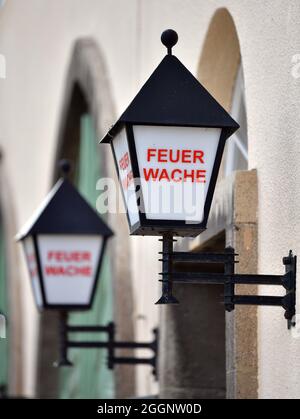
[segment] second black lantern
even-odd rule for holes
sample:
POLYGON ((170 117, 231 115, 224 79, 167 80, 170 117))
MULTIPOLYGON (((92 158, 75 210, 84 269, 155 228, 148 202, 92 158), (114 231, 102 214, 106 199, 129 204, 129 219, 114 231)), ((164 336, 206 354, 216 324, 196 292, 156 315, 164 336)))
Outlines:
POLYGON ((90 309, 93 301, 107 239, 114 234, 101 219, 95 211, 80 194, 77 190, 66 178, 62 178, 56 184, 46 198, 44 202, 20 232, 17 238, 22 241, 30 274, 35 301, 39 309, 71 310, 76 309, 90 309))

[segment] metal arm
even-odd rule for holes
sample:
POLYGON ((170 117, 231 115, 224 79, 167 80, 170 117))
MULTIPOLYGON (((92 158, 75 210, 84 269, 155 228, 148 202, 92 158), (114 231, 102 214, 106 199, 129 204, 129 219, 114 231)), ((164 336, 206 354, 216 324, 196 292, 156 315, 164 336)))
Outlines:
POLYGON ((106 326, 72 325, 68 325, 68 312, 60 312, 60 357, 59 362, 54 365, 59 366, 70 366, 74 365, 68 360, 68 349, 72 348, 83 349, 93 348, 106 349, 108 350, 108 357, 107 364, 109 369, 113 369, 115 364, 144 364, 152 366, 154 376, 157 377, 158 340, 158 329, 153 329, 154 339, 150 342, 145 342, 115 341, 115 326, 113 322, 110 323, 106 326), (105 341, 75 341, 69 340, 68 333, 106 333, 108 339, 105 341), (115 349, 148 349, 153 352, 153 356, 148 358, 124 357, 116 356, 115 349))
POLYGON ((177 301, 172 293, 172 286, 174 283, 187 284, 224 284, 224 300, 225 310, 230 312, 235 309, 235 305, 254 305, 277 306, 283 307, 285 311, 285 317, 288 321, 288 328, 295 325, 293 318, 295 314, 296 292, 296 256, 290 251, 288 256, 283 258, 283 263, 285 267, 285 274, 281 275, 264 275, 234 274, 235 263, 239 263, 234 259, 237 255, 232 247, 227 247, 224 253, 203 253, 181 252, 173 252, 173 237, 164 235, 162 240, 163 242, 163 249, 161 253, 162 269, 162 285, 163 291, 162 296, 157 303, 162 304, 169 304, 169 302, 177 301), (282 286, 287 293, 283 296, 269 296, 235 295, 235 284, 260 285, 273 285, 282 286), (224 265, 224 273, 219 273, 203 272, 203 268, 198 272, 193 269, 193 272, 182 272, 176 269, 178 262, 196 263, 200 265, 206 263, 216 263, 224 265))

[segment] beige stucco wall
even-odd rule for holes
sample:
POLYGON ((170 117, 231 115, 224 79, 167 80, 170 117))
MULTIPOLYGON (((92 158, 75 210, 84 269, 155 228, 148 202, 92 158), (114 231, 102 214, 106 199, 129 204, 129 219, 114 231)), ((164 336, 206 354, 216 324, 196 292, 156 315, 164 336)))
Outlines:
MULTIPOLYGON (((6 57, 7 77, 0 80, 0 145, 3 150, 17 225, 21 226, 46 193, 50 186, 64 84, 73 42, 80 37, 93 37, 99 44, 107 66, 117 113, 119 114, 164 55, 164 49, 159 40, 161 31, 169 26, 176 29, 181 37, 175 49, 176 54, 192 72, 196 73, 202 47, 212 14, 218 7, 227 7, 234 19, 239 37, 245 79, 249 145, 249 168, 257 168, 259 197, 258 202, 258 266, 261 273, 282 273, 281 258, 290 248, 299 253, 300 243, 299 215, 300 205, 298 128, 300 121, 299 80, 291 75, 293 54, 300 53, 300 3, 296 0, 125 0, 8 0, 0 11, 0 53, 6 57)), ((259 354, 259 397, 300 397, 300 339, 295 339, 287 329, 281 309, 261 308, 259 312, 258 350, 259 354)), ((24 392, 29 395, 34 394, 36 357, 37 317, 31 296, 26 270, 22 264, 19 269, 24 306, 23 326, 24 330, 24 392)), ((143 244, 143 250, 147 251, 147 272, 143 277, 135 276, 135 293, 142 292, 144 300, 154 297, 157 246, 143 244)), ((137 303, 134 309, 138 316, 147 316, 147 328, 156 322, 156 308, 147 302, 137 303)), ((143 239, 132 239, 132 245, 137 253, 132 262, 134 268, 142 267, 139 253, 143 239)), ((142 388, 146 390, 148 385, 144 377, 140 377, 142 388)))

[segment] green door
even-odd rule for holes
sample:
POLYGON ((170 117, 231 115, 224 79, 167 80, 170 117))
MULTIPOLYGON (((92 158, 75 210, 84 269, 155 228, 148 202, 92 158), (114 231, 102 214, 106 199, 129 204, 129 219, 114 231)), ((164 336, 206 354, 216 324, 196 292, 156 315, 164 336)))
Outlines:
MULTIPOLYGON (((113 398, 115 393, 114 388, 114 379, 113 372, 107 368, 106 364, 107 358, 107 354, 106 350, 93 349, 74 349, 70 351, 70 359, 74 362, 74 367, 65 367, 61 369, 60 378, 60 398, 113 398)), ((95 209, 97 196, 96 183, 102 173, 99 156, 98 143, 96 137, 92 119, 90 115, 86 114, 81 117, 81 128, 79 158, 76 169, 76 179, 77 186, 82 194, 95 209)), ((112 282, 109 255, 107 251, 103 262, 97 289, 92 310, 85 313, 75 313, 70 315, 69 324, 106 325, 113 317, 112 282)), ((89 334, 76 334, 71 339, 90 339, 105 340, 107 336, 99 334, 89 334)))

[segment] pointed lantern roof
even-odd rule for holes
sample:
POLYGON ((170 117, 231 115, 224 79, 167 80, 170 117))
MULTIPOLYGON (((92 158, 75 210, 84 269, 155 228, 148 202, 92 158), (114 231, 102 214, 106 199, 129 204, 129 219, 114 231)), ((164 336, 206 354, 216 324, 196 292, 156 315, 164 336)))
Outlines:
POLYGON ((174 56, 169 53, 164 58, 138 93, 125 111, 100 142, 108 143, 117 132, 120 126, 127 123, 141 125, 158 125, 225 128, 227 138, 240 127, 231 117, 228 113, 211 95, 181 62, 174 56))
POLYGON ((62 178, 56 184, 39 207, 21 230, 17 236, 17 240, 22 240, 27 236, 33 234, 74 234, 101 235, 107 237, 113 235, 112 230, 104 223, 96 212, 81 195, 77 190, 66 178, 62 178))

